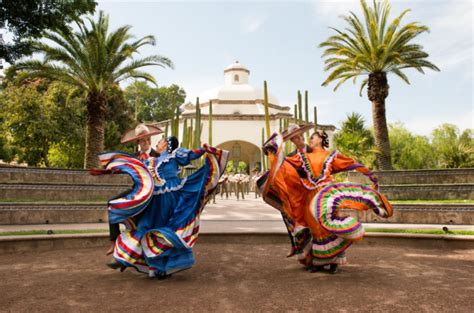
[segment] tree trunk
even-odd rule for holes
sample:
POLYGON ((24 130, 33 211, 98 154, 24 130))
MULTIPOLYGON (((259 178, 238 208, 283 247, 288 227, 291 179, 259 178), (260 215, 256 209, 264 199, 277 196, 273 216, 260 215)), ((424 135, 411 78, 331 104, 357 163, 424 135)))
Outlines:
POLYGON ((93 168, 99 166, 99 161, 98 154, 104 151, 105 120, 106 102, 107 102, 105 94, 101 93, 89 93, 87 97, 87 104, 86 135, 85 158, 84 168, 93 168))
POLYGON ((372 104, 372 114, 375 140, 375 144, 380 153, 376 153, 376 163, 379 170, 392 170, 391 155, 391 151, 388 133, 388 129, 386 119, 385 104, 385 100, 388 95, 389 87, 386 76, 386 73, 382 72, 372 73, 369 75, 368 90, 368 97, 372 104))

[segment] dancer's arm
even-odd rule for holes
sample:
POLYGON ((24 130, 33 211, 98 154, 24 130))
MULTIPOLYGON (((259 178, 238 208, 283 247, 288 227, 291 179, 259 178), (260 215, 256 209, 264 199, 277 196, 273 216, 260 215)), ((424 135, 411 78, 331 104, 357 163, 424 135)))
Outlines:
POLYGON ((176 159, 179 165, 184 166, 190 164, 191 161, 200 158, 206 151, 207 150, 203 147, 204 148, 195 149, 191 150, 182 148, 178 148, 176 152, 176 159))
POLYGON ((346 171, 354 170, 359 172, 367 177, 371 180, 373 184, 375 189, 378 189, 378 180, 371 170, 362 164, 358 163, 353 159, 338 152, 332 163, 332 173, 335 174, 339 172, 346 171))

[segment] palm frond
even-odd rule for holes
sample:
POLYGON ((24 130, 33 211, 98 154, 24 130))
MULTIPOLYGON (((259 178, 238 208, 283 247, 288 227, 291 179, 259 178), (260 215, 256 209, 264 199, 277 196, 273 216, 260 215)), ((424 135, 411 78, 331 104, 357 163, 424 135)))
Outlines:
MULTIPOLYGON (((350 77, 355 81, 358 76, 379 72, 388 73, 392 72, 406 82, 409 83, 407 76, 401 71, 406 68, 412 68, 422 73, 426 68, 439 71, 437 67, 427 60, 428 56, 421 45, 413 43, 417 36, 430 30, 426 27, 414 21, 401 26, 401 21, 410 10, 405 10, 389 22, 391 8, 388 1, 373 0, 370 7, 365 0, 360 0, 363 16, 363 22, 353 11, 342 17, 348 25, 343 31, 335 28, 330 28, 335 32, 318 46, 323 49, 322 57, 325 65, 324 70, 330 73, 322 85, 325 86, 334 81, 338 80, 335 90, 350 77)), ((368 82, 364 80, 361 85, 360 94, 368 82)))

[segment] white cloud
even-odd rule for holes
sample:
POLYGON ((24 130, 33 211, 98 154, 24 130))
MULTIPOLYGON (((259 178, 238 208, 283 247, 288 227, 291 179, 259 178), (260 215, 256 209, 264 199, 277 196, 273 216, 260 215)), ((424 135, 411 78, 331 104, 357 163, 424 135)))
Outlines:
POLYGON ((243 18, 242 18, 240 22, 240 28, 242 33, 252 33, 257 31, 261 28, 267 18, 264 16, 247 16, 243 18))

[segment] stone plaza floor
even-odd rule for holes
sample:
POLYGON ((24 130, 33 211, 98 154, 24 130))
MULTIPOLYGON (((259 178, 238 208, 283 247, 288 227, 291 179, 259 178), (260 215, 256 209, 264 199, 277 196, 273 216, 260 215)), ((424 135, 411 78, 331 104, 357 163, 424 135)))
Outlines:
POLYGON ((109 258, 104 255, 105 248, 72 249, 35 253, 25 253, 0 255, 0 312, 263 312, 472 312, 474 304, 474 250, 448 250, 356 245, 348 251, 349 264, 341 268, 336 276, 325 272, 308 273, 293 259, 286 258, 287 244, 269 242, 254 244, 250 241, 227 243, 206 242, 205 237, 194 246, 197 263, 192 269, 178 273, 165 281, 151 280, 145 275, 128 269, 123 273, 109 269, 105 265, 109 258))

